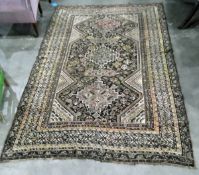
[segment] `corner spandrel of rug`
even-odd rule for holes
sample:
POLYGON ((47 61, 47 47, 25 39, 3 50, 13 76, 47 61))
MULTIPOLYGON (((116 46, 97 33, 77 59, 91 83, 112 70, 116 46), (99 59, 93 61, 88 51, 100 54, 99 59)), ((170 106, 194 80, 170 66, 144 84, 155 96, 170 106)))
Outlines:
POLYGON ((188 166, 194 166, 193 154, 186 113, 173 57, 163 9, 160 4, 152 4, 148 5, 108 6, 68 7, 59 7, 54 14, 44 39, 36 62, 34 66, 20 103, 14 122, 7 139, 1 156, 2 160, 34 158, 85 158, 103 161, 114 161, 140 163, 177 164, 188 166))

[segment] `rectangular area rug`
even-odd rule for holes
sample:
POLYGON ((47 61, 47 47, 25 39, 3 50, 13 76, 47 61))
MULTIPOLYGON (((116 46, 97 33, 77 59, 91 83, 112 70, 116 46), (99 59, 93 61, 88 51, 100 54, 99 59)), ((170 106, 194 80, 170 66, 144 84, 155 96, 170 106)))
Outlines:
POLYGON ((52 18, 38 56, 23 94, 14 120, 1 155, 1 161, 16 159, 41 158, 76 158, 93 159, 102 161, 136 163, 168 164, 190 166, 194 166, 194 161, 187 117, 174 60, 163 8, 161 4, 98 6, 58 7, 52 18))

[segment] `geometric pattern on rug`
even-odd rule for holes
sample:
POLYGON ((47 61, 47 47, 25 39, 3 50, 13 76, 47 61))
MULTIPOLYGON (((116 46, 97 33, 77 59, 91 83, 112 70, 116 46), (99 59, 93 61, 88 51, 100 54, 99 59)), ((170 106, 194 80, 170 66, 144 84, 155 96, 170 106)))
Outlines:
POLYGON ((93 159, 103 161, 110 161, 134 163, 141 163, 174 164, 188 166, 194 166, 193 153, 187 117, 176 69, 164 11, 162 4, 144 4, 138 5, 66 7, 62 6, 57 8, 51 20, 49 27, 41 45, 40 51, 23 94, 14 120, 6 141, 1 157, 1 161, 16 159, 39 158, 78 158, 93 159))

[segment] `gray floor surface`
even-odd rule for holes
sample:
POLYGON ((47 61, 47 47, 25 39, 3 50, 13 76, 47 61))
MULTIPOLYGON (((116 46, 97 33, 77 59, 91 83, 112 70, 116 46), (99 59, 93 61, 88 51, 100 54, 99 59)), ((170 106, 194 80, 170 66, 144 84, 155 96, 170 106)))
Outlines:
MULTIPOLYGON (((78 160, 74 159, 62 160, 30 160, 12 161, 0 164, 0 175, 59 175, 63 174, 74 175, 134 175, 138 174, 141 175, 192 175, 199 175, 199 126, 199 44, 199 27, 186 30, 178 30, 177 27, 192 6, 185 5, 179 0, 97 0, 59 0, 59 4, 68 5, 105 4, 119 4, 136 3, 163 2, 165 7, 171 39, 174 51, 175 59, 177 66, 187 111, 190 124, 190 129, 193 145, 196 167, 191 169, 183 167, 160 165, 129 165, 110 163, 103 163, 91 160, 78 160)), ((53 9, 47 2, 42 2, 44 13, 44 17, 39 19, 39 26, 40 34, 39 38, 35 38, 30 35, 16 35, 12 33, 13 29, 11 25, 0 25, 0 34, 2 35, 0 38, 0 64, 6 72, 6 76, 12 88, 7 89, 3 107, 5 118, 4 122, 0 124, 0 151, 1 151, 6 137, 13 120, 17 105, 28 79, 32 67, 38 53, 39 48, 51 15, 52 15, 53 9)), ((30 29, 26 25, 25 28, 30 29)))

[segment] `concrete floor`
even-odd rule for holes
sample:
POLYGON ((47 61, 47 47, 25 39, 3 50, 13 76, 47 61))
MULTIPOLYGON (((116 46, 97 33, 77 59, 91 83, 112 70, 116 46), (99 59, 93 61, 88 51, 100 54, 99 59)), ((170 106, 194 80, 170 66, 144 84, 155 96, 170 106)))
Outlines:
MULTIPOLYGON (((74 159, 70 160, 31 160, 13 161, 0 164, 0 175, 59 175, 63 174, 78 175, 131 175, 135 174, 144 175, 144 174, 151 175, 199 175, 199 139, 198 135, 199 115, 199 83, 198 79, 199 73, 199 26, 193 29, 183 30, 178 30, 177 27, 185 14, 190 10, 190 6, 186 6, 179 0, 107 0, 59 0, 60 4, 70 5, 91 4, 113 4, 161 2, 164 2, 173 47, 183 93, 185 99, 185 103, 190 123, 190 129, 193 145, 196 167, 192 169, 182 167, 153 165, 128 165, 108 163, 102 163, 90 160, 78 160, 74 159)), ((0 35, 4 35, 0 39, 0 64, 6 72, 7 79, 11 85, 11 88, 7 89, 3 107, 5 118, 4 122, 0 126, 0 151, 1 151, 7 134, 12 122, 17 105, 27 81, 29 74, 34 62, 48 23, 53 10, 47 2, 42 2, 44 13, 44 17, 39 19, 40 38, 36 38, 27 35, 19 36, 15 34, 18 31, 12 32, 13 28, 9 25, 0 25, 0 35)))

